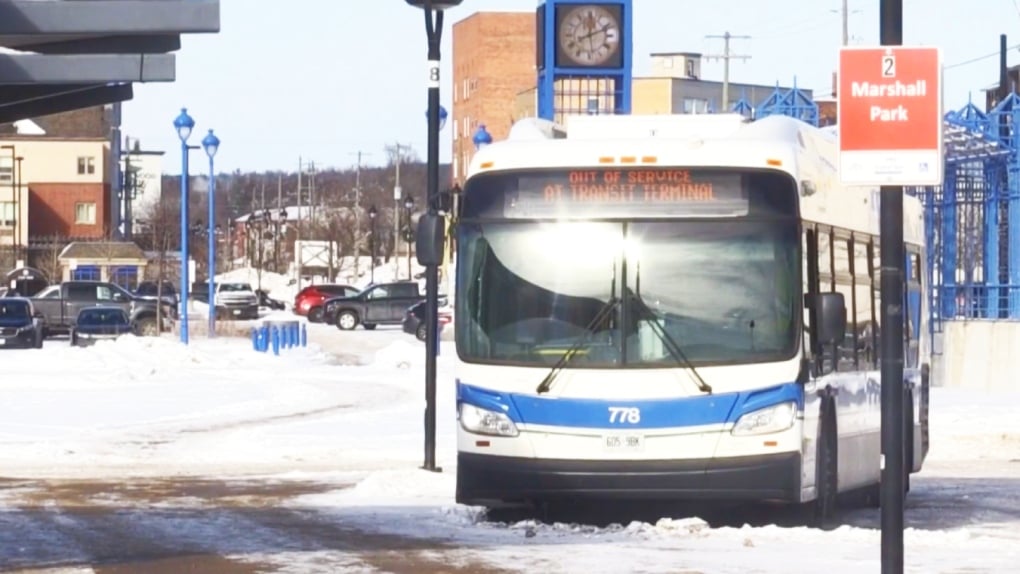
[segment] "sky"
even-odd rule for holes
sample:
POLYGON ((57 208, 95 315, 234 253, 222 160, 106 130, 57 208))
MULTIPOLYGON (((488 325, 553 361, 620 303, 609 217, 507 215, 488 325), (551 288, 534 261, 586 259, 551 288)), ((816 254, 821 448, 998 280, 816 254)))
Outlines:
MULTIPOLYGON (((185 36, 177 56, 177 81, 170 83, 135 85, 135 99, 124 104, 124 134, 141 140, 143 149, 165 151, 164 172, 179 173, 180 145, 171 123, 184 105, 197 122, 193 145, 212 127, 223 143, 216 158, 217 171, 297 170, 299 157, 323 167, 350 168, 361 150, 363 166, 385 164, 384 146, 401 142, 425 157, 426 125, 426 40, 423 14, 400 0, 221 0, 221 33, 185 36)), ((671 0, 636 0, 634 32, 635 76, 649 73, 651 52, 667 51, 722 52, 722 40, 705 37, 729 33, 752 38, 732 41, 732 52, 752 56, 748 61, 731 61, 731 81, 768 84, 793 82, 820 95, 830 91, 841 39, 841 0, 721 0, 714 3, 671 0)), ((958 109, 967 103, 969 93, 983 106, 982 89, 997 82, 999 36, 1020 25, 1020 0, 904 0, 904 45, 936 46, 943 50, 945 109, 958 109)), ((451 24, 480 10, 534 11, 539 0, 467 0, 447 14, 443 37, 443 105, 451 109, 451 24)), ((848 0, 851 45, 879 44, 879 0, 848 0)), ((705 80, 722 80, 722 62, 703 62, 702 75, 705 80)), ((450 162, 450 129, 441 134, 441 161, 450 162)), ((1013 47, 1009 53, 1009 65, 1020 63, 1020 49, 1013 47)), ((1020 33, 1009 39, 1009 46, 1020 44, 1020 33)))

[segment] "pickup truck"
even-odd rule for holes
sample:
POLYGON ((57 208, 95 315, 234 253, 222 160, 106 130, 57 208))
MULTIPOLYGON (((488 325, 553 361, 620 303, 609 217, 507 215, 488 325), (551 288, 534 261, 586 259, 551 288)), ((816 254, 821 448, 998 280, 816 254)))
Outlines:
POLYGON ((360 323, 366 330, 373 330, 378 324, 391 325, 398 325, 402 323, 407 309, 425 299, 425 294, 421 291, 418 283, 414 281, 400 281, 373 285, 352 296, 329 298, 324 303, 324 323, 335 324, 340 330, 354 330, 360 323))
MULTIPOLYGON (((32 303, 38 312, 42 313, 45 323, 44 332, 47 337, 56 334, 67 334, 75 324, 78 314, 83 308, 94 307, 99 305, 116 307, 124 310, 130 319, 136 334, 142 336, 158 336, 156 319, 161 307, 157 301, 141 298, 112 283, 96 281, 67 281, 44 289, 31 298, 32 303)), ((164 329, 169 329, 171 312, 169 305, 163 304, 162 308, 164 329)))
MULTIPOLYGON (((246 282, 215 282, 216 293, 215 297, 216 317, 223 320, 236 319, 259 319, 259 300, 257 295, 250 284, 246 282)), ((191 300, 207 304, 209 293, 209 282, 203 283, 194 283, 191 288, 191 300)))

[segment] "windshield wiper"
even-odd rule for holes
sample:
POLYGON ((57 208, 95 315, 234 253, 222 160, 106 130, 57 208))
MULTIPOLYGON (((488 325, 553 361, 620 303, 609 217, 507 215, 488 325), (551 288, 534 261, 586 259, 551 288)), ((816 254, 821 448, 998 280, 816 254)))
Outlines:
POLYGON ((595 328, 608 317, 611 312, 620 304, 621 300, 613 295, 597 313, 585 328, 585 335, 571 346, 553 366, 543 380, 536 388, 536 393, 541 394, 548 392, 556 378, 569 361, 574 357, 585 344, 589 342, 595 333, 595 328))
POLYGON ((687 368, 694 379, 699 390, 708 394, 713 394, 713 388, 705 382, 689 359, 683 352, 678 344, 658 321, 657 317, 640 295, 627 288, 625 293, 626 297, 635 302, 642 313, 650 317, 648 323, 652 330, 664 345, 678 365, 687 368))

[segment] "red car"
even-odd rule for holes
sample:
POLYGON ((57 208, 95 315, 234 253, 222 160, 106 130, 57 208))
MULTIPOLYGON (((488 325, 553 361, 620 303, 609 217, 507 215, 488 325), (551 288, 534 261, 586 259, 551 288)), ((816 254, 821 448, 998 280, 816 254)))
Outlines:
POLYGON ((319 284, 309 286, 303 289, 296 295, 293 307, 294 313, 301 316, 307 316, 309 321, 315 323, 322 321, 323 313, 323 302, 327 299, 335 297, 344 297, 353 296, 361 291, 351 285, 337 284, 319 284))

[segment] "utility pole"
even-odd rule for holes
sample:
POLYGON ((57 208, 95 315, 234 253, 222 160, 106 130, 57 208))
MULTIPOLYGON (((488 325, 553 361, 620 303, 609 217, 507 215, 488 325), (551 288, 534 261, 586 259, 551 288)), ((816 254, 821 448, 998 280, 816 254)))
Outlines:
POLYGON ((750 59, 750 55, 741 55, 732 53, 730 47, 730 40, 735 39, 750 39, 750 36, 737 36, 731 35, 728 31, 721 35, 709 35, 705 37, 709 39, 718 38, 724 39, 724 49, 722 54, 710 54, 703 57, 710 60, 717 59, 721 59, 724 64, 724 72, 722 102, 722 109, 728 112, 730 109, 729 88, 730 68, 730 60, 735 59, 745 60, 750 59))
POLYGON ((366 152, 358 151, 354 154, 357 156, 356 173, 354 213, 355 217, 354 238, 354 270, 355 282, 360 276, 359 267, 361 252, 361 181, 360 177, 361 171, 362 157, 369 154, 366 152))
MULTIPOLYGON (((301 206, 302 198, 303 166, 303 158, 299 156, 298 164, 296 197, 297 211, 297 216, 295 242, 295 271, 297 288, 300 292, 301 286, 301 279, 303 272, 303 265, 304 261, 302 243, 301 245, 302 229, 301 206)), ((326 282, 330 282, 333 280, 331 276, 326 282)))
POLYGON ((849 42, 848 20, 849 14, 848 4, 848 0, 842 0, 842 8, 841 12, 842 22, 842 46, 847 46, 849 42))
MULTIPOLYGON (((393 145, 394 154, 395 174, 395 182, 393 192, 393 246, 392 251, 394 262, 394 280, 398 280, 400 268, 398 250, 400 234, 400 215, 402 194, 400 170, 401 170, 402 157, 404 146, 398 142, 393 145)), ((409 275, 408 280, 412 279, 409 275)))

